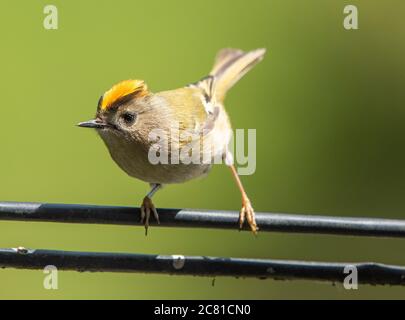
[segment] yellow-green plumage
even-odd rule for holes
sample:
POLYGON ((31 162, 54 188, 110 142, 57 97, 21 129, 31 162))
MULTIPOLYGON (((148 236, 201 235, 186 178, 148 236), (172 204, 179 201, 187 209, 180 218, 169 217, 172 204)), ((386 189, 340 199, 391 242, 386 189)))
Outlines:
POLYGON ((188 135, 195 134, 195 139, 202 136, 198 134, 203 132, 204 144, 201 149, 201 159, 209 152, 213 156, 210 158, 226 157, 227 149, 232 133, 229 118, 223 106, 223 101, 228 90, 248 71, 263 58, 265 50, 261 49, 245 53, 239 50, 231 49, 224 49, 218 55, 210 76, 188 87, 156 93, 142 91, 141 95, 135 94, 133 98, 123 102, 118 108, 100 110, 97 116, 113 123, 119 123, 120 114, 131 111, 137 114, 136 124, 131 128, 118 131, 104 129, 98 131, 109 150, 112 157, 123 170, 132 176, 150 183, 166 184, 171 183, 180 183, 203 175, 209 171, 211 164, 163 164, 153 165, 148 158, 148 153, 154 142, 149 139, 150 132, 157 129, 165 132, 169 136, 173 127, 179 126, 180 136, 179 143, 169 138, 169 148, 162 151, 167 152, 170 161, 172 153, 181 154, 182 148, 193 146, 193 143, 201 143, 188 137, 183 139, 182 135, 188 135))

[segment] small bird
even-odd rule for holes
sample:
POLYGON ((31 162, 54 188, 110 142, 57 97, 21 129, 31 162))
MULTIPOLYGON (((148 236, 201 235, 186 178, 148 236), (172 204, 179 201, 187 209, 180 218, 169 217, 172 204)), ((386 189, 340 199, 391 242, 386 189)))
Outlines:
POLYGON ((81 127, 96 129, 108 149, 113 160, 130 176, 149 183, 152 190, 144 197, 141 207, 141 220, 147 233, 150 217, 152 213, 159 224, 158 212, 152 201, 152 196, 164 185, 182 183, 195 178, 207 175, 216 159, 220 158, 229 167, 241 193, 242 203, 239 218, 239 227, 242 228, 246 219, 254 235, 258 230, 254 210, 237 172, 229 146, 232 135, 232 127, 223 103, 228 90, 259 62, 264 58, 266 49, 259 49, 247 52, 236 49, 222 49, 217 55, 214 66, 210 74, 197 82, 178 89, 154 93, 149 90, 145 82, 141 80, 127 80, 120 82, 104 93, 99 100, 95 119, 77 124, 81 127), (156 162, 151 155, 159 158, 165 155, 172 160, 156 162), (173 128, 178 128, 178 133, 173 136, 173 128), (199 150, 196 158, 192 150, 199 150), (199 161, 189 161, 192 154, 194 159, 199 161), (156 144, 158 135, 161 143, 156 144))

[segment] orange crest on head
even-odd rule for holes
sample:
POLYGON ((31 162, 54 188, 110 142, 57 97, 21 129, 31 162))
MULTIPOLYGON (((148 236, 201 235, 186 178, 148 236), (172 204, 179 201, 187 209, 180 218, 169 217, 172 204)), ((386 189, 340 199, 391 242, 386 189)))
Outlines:
POLYGON ((104 93, 102 97, 100 106, 101 110, 106 110, 110 108, 116 102, 120 99, 133 94, 140 97, 148 94, 147 85, 141 80, 126 80, 121 82, 120 82, 112 87, 111 89, 104 93))

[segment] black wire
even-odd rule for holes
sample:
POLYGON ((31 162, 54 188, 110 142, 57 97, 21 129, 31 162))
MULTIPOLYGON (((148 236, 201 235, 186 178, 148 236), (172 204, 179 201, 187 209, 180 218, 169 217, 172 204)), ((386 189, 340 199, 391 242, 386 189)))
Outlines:
POLYGON ((304 262, 296 261, 270 260, 207 257, 197 256, 192 257, 113 253, 78 252, 43 250, 31 250, 23 248, 16 249, 0 249, 0 268, 43 269, 47 266, 54 266, 59 270, 70 270, 82 272, 103 272, 148 273, 178 275, 188 275, 213 277, 222 276, 285 280, 316 280, 342 283, 349 274, 353 275, 353 267, 357 269, 358 284, 387 285, 405 285, 405 268, 403 267, 371 263, 356 263, 352 264, 304 262))
MULTIPOLYGON (((304 215, 269 213, 256 213, 256 218, 261 232, 268 231, 298 233, 319 233, 326 234, 389 237, 405 237, 405 221, 397 220, 366 218, 352 218, 304 215)), ((0 202, 0 220, 23 221, 37 221, 67 223, 107 224, 118 225, 141 225, 139 208, 104 206, 33 203, 0 202)), ((238 229, 238 212, 183 209, 158 209, 162 227, 182 227, 228 229, 238 229)), ((249 230, 246 225, 245 230, 249 230)))
MULTIPOLYGON (((348 274, 344 272, 347 266, 356 267, 359 283, 401 285, 405 285, 405 267, 393 266, 374 263, 355 263, 351 264, 293 261, 203 257, 164 256, 132 254, 75 252, 44 250, 29 250, 22 248, 18 249, 0 249, 0 267, 8 267, 30 269, 42 269, 48 265, 54 265, 60 270, 66 270, 108 272, 136 272, 204 276, 214 277, 219 276, 268 278, 285 280, 294 279, 321 280, 342 283, 348 274)), ((349 218, 263 213, 257 213, 257 221, 263 231, 297 232, 400 237, 405 237, 405 222, 400 220, 349 218)), ((72 223, 92 223, 122 225, 140 225, 140 212, 138 208, 99 206, 2 202, 0 206, 0 220, 57 222, 72 223)), ((171 227, 195 227, 237 229, 238 212, 177 209, 159 209, 161 225, 171 227)))

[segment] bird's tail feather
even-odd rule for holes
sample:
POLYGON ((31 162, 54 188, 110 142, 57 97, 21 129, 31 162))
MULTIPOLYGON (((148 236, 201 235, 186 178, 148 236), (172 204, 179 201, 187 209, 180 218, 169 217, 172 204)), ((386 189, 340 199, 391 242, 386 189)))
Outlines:
POLYGON ((259 49, 247 52, 236 49, 223 49, 218 54, 213 68, 210 74, 215 80, 215 93, 217 101, 223 101, 228 90, 237 82, 258 63, 263 59, 267 49, 259 49))

